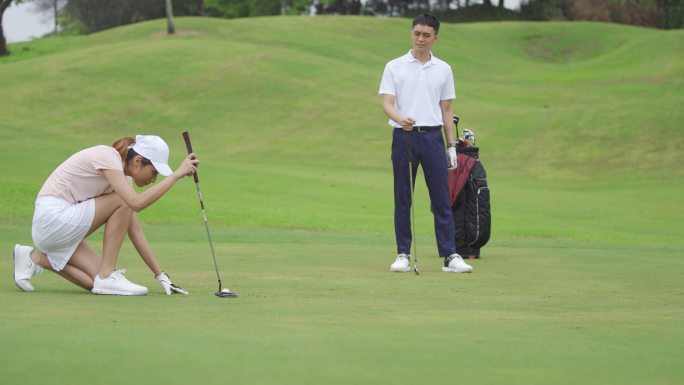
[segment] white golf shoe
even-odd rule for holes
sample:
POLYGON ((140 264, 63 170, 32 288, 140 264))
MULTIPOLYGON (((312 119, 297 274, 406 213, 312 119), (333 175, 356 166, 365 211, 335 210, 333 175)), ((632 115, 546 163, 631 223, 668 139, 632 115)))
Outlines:
POLYGON ((16 244, 13 251, 14 269, 14 280, 17 287, 23 291, 29 292, 33 292, 34 289, 30 281, 36 273, 42 270, 42 268, 34 263, 31 259, 31 254, 34 249, 29 246, 25 246, 16 244))
POLYGON ((445 258, 444 266, 442 269, 443 272, 468 273, 473 271, 473 267, 465 263, 462 258, 459 254, 455 253, 445 258))
POLYGON ((404 254, 399 254, 396 259, 394 263, 391 264, 390 269, 391 272, 409 272, 410 270, 410 255, 404 254))
POLYGON ((91 291, 93 294, 106 295, 122 295, 127 296, 142 295, 146 295, 148 291, 146 287, 135 284, 126 279, 123 274, 125 270, 114 270, 107 278, 103 279, 96 275, 94 279, 93 287, 91 291))

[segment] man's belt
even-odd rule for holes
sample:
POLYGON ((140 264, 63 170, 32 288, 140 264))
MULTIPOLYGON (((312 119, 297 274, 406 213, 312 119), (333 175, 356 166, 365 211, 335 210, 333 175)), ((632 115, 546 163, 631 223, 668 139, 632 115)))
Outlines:
POLYGON ((419 132, 427 132, 431 131, 438 130, 442 129, 442 126, 440 125, 436 126, 413 126, 413 130, 415 130, 419 132))

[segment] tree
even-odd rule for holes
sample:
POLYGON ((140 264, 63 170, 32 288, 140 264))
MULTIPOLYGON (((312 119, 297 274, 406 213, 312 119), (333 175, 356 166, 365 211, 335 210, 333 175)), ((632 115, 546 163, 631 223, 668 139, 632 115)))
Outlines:
POLYGON ((166 7, 167 29, 167 34, 172 35, 170 34, 175 34, 175 27, 173 19, 173 11, 172 0, 166 0, 166 7))
MULTIPOLYGON (((169 17, 166 11, 170 11, 171 16, 177 16, 198 15, 203 12, 203 1, 197 0, 171 0, 172 5, 167 7, 167 1, 153 0, 69 0, 60 15, 60 21, 64 29, 77 33, 89 34, 106 29, 147 20, 169 17)), ((171 23, 167 23, 167 30, 174 19, 170 19, 171 23)))
POLYGON ((195 0, 195 5, 197 9, 196 11, 198 16, 205 16, 203 2, 203 0, 195 0))
POLYGON ((666 29, 684 28, 684 0, 658 0, 656 1, 658 8, 662 10, 664 15, 663 27, 666 29))
POLYGON ((529 20, 547 20, 563 18, 563 9, 566 5, 566 0, 523 0, 521 4, 520 10, 523 17, 529 20))
POLYGON ((59 14, 66 4, 68 0, 28 0, 35 4, 35 8, 38 12, 45 13, 51 13, 54 21, 54 32, 56 35, 59 31, 59 14))
POLYGON ((4 29, 2 21, 4 13, 9 7, 13 1, 17 4, 21 3, 23 0, 0 0, 0 56, 6 56, 10 54, 9 50, 7 48, 6 39, 4 35, 4 29))

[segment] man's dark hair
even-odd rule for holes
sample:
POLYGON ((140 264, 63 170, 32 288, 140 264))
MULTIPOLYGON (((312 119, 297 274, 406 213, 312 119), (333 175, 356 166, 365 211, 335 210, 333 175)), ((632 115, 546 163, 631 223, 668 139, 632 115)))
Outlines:
POLYGON ((416 17, 413 21, 412 27, 415 27, 417 25, 425 25, 429 26, 433 28, 436 35, 439 30, 440 24, 439 20, 433 15, 425 13, 416 17))

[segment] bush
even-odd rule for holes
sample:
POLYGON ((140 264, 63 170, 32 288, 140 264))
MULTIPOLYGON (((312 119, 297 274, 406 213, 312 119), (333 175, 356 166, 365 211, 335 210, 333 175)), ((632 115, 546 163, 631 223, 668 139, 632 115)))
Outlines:
POLYGON ((527 20, 553 20, 564 19, 563 10, 565 4, 565 0, 532 0, 528 2, 521 4, 520 12, 522 17, 527 20))
MULTIPOLYGON (((498 21, 511 20, 522 20, 522 15, 518 12, 504 8, 495 7, 478 4, 453 10, 443 11, 436 11, 432 13, 439 18, 439 21, 456 23, 465 22, 498 21)), ((411 16, 419 15, 422 11, 414 13, 416 14, 411 16)))
POLYGON ((563 19, 576 21, 583 20, 609 22, 660 28, 682 28, 684 24, 684 0, 531 0, 521 6, 521 15, 528 20, 542 20, 563 19))

